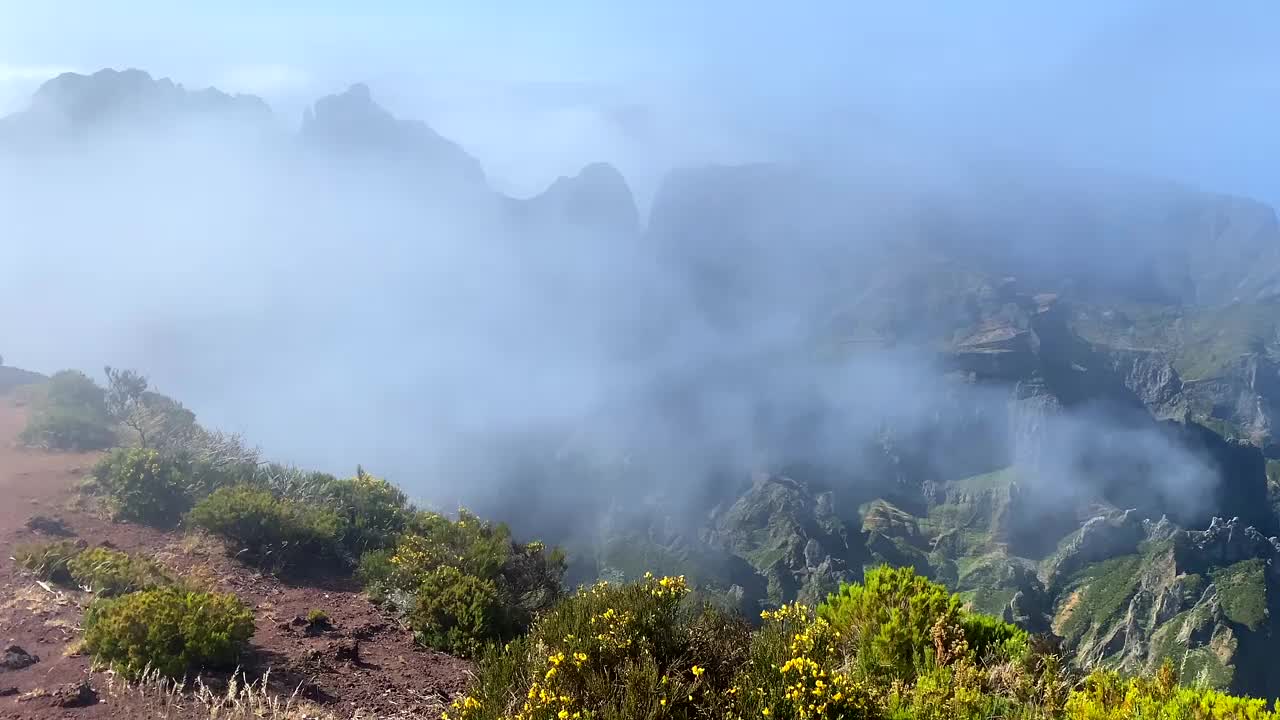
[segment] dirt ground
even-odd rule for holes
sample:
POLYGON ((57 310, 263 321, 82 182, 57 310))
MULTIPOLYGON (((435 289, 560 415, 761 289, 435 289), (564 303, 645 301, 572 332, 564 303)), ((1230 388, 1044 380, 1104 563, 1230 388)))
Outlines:
MULTIPOLYGON (((0 670, 0 718, 185 718, 208 717, 190 698, 160 710, 158 702, 144 693, 121 691, 119 680, 105 672, 91 672, 89 658, 76 654, 82 614, 92 595, 40 584, 11 560, 12 549, 21 543, 54 539, 48 532, 27 528, 28 521, 37 516, 61 520, 73 535, 92 545, 107 543, 119 549, 152 556, 175 573, 236 594, 256 609, 256 632, 244 672, 252 680, 266 675, 269 688, 280 696, 304 703, 311 709, 292 718, 330 714, 338 718, 438 717, 443 706, 465 688, 471 666, 464 661, 415 647, 410 633, 370 604, 349 581, 337 580, 290 584, 236 564, 212 539, 111 522, 81 504, 74 489, 96 462, 96 454, 51 453, 20 448, 15 439, 25 424, 25 409, 16 393, 0 394, 0 651, 16 645, 40 660, 22 670, 0 670), (59 707, 51 694, 85 680, 97 693, 97 703, 77 708, 59 707), (334 629, 311 635, 291 621, 313 609, 323 610, 333 620, 334 629), (353 660, 343 651, 358 643, 358 659, 353 660)), ((226 686, 227 676, 205 678, 210 687, 219 691, 226 686)))

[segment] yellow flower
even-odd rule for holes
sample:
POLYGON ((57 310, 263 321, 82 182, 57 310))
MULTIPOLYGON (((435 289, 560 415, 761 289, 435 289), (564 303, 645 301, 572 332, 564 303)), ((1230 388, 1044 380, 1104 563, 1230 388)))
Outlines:
POLYGON ((562 709, 558 714, 558 718, 561 720, 568 720, 570 713, 566 710, 562 709))
POLYGON ((694 676, 699 678, 705 671, 705 669, 695 664, 691 669, 694 676))
POLYGON ((762 715, 766 716, 766 717, 770 715, 770 709, 766 707, 766 708, 762 709, 762 715))

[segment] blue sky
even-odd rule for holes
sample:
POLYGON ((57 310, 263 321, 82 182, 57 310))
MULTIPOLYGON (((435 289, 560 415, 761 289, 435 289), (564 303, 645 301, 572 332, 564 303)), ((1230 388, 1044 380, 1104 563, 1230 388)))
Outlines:
POLYGON ((641 185, 651 185, 671 165, 764 157, 823 156, 836 147, 856 153, 908 146, 925 156, 950 150, 1048 156, 1054 161, 1158 175, 1280 203, 1280 142, 1274 129, 1280 99, 1280 5, 1257 1, 1223 3, 1141 0, 1069 3, 969 2, 633 2, 376 2, 296 1, 0 0, 0 109, 14 109, 45 76, 64 69, 140 67, 187 84, 263 94, 290 123, 312 99, 356 81, 368 81, 380 101, 400 114, 419 117, 463 143, 514 191, 529 191, 593 159, 613 160, 641 185))

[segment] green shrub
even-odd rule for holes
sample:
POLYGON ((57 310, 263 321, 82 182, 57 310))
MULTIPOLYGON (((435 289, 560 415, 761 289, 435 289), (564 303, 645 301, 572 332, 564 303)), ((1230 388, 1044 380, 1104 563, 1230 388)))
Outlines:
POLYGON ((397 589, 395 581, 396 569, 392 561, 394 550, 374 550, 363 554, 360 558, 356 571, 356 577, 375 604, 385 604, 388 600, 388 595, 397 589))
POLYGON ((242 485, 217 490, 194 507, 189 516, 190 523, 221 537, 228 542, 230 551, 246 562, 276 570, 299 569, 309 560, 334 557, 341 529, 341 520, 330 510, 276 497, 269 491, 255 486, 242 485))
POLYGON ((962 603, 942 586, 914 573, 913 569, 882 566, 867 572, 863 583, 844 584, 818 608, 818 615, 850 638, 858 653, 858 659, 866 670, 901 679, 909 678, 933 647, 932 629, 940 620, 958 622, 962 603))
POLYGON ((488 644, 510 638, 510 624, 504 617, 497 589, 493 582, 468 575, 454 567, 441 566, 425 576, 417 592, 415 605, 409 616, 409 622, 419 642, 428 647, 467 657, 474 656, 488 644))
POLYGON ((34 573, 41 579, 62 584, 69 584, 72 580, 69 564, 83 549, 83 544, 76 541, 65 540, 53 542, 21 545, 15 548, 13 557, 18 565, 34 573))
POLYGON ((1029 649, 1030 637, 1026 631, 1017 626, 990 615, 975 613, 963 613, 960 622, 960 628, 968 645, 980 660, 990 653, 1000 660, 1020 659, 1029 649))
POLYGON ((1014 659, 1026 651, 1028 635, 1017 627, 994 618, 962 611, 959 597, 951 594, 945 587, 916 574, 912 568, 896 568, 886 566, 868 570, 863 583, 845 584, 818 608, 818 615, 847 637, 856 650, 857 659, 864 672, 905 680, 912 680, 917 669, 936 660, 940 632, 952 631, 967 644, 964 652, 982 660, 992 653, 1000 661, 1014 659))
MULTIPOLYGON (((751 661, 752 632, 745 620, 707 605, 691 606, 688 602, 688 589, 683 578, 647 576, 638 582, 618 585, 603 582, 579 590, 539 618, 528 635, 499 648, 494 646, 482 654, 476 679, 467 696, 459 699, 447 715, 453 720, 486 720, 511 717, 552 720, 565 717, 633 718, 762 717, 761 708, 754 705, 758 686, 751 685, 751 699, 744 703, 737 681, 751 661)), ((768 678, 781 677, 777 664, 767 667, 768 678)))
POLYGON ((254 632, 253 614, 235 595, 192 592, 170 587, 133 593, 114 599, 99 600, 91 606, 85 617, 85 648, 96 660, 134 678, 149 669, 171 678, 178 678, 207 669, 234 668, 254 632))
POLYGON ((84 373, 72 370, 62 370, 50 377, 45 390, 45 402, 53 406, 83 408, 86 412, 99 417, 106 417, 108 413, 105 391, 84 373))
POLYGON ((563 594, 561 583, 565 569, 564 555, 558 550, 549 551, 540 543, 515 543, 506 525, 486 523, 463 509, 455 521, 434 513, 417 513, 391 554, 367 553, 362 557, 359 573, 371 596, 378 601, 390 600, 401 611, 408 611, 419 605, 420 588, 442 568, 455 568, 459 574, 493 586, 501 612, 491 616, 501 625, 479 634, 485 637, 502 638, 526 631, 537 614, 550 608, 563 594))
POLYGON ((106 496, 113 516, 119 519, 163 527, 174 526, 191 506, 188 483, 190 466, 180 459, 164 455, 153 449, 117 449, 98 463, 93 474, 98 487, 106 496))
POLYGON ((100 450, 112 446, 116 440, 114 432, 103 420, 86 414, 79 409, 53 406, 34 409, 19 439, 25 445, 53 450, 76 451, 100 450))
POLYGON ((170 580, 160 566, 152 561, 107 548, 100 547, 86 550, 71 558, 67 566, 73 581, 79 586, 104 597, 115 596, 137 591, 151 589, 169 584, 170 580))
POLYGON ((1172 665, 1167 664, 1153 675, 1125 678, 1112 671, 1095 671, 1087 677, 1080 688, 1071 693, 1061 716, 1066 720, 1128 720, 1132 718, 1171 718, 1239 720, 1275 720, 1277 713, 1266 700, 1233 696, 1211 688, 1179 687, 1172 665))
POLYGON ((62 371, 53 375, 33 402, 27 425, 20 436, 20 441, 29 446, 58 450, 81 451, 104 449, 114 444, 116 440, 112 422, 107 411, 104 391, 82 373, 74 371, 62 371))
POLYGON ((412 513, 406 495, 393 485, 366 473, 361 468, 353 478, 328 482, 323 491, 323 498, 343 520, 342 545, 352 556, 359 557, 368 551, 394 547, 397 537, 406 529, 412 513))

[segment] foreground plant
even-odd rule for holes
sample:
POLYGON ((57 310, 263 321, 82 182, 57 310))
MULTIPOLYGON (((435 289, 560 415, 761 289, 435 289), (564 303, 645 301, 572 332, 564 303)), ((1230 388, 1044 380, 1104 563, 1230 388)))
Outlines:
POLYGON ((98 661, 129 677, 139 677, 149 669, 169 678, 181 678, 208 669, 231 669, 237 665, 254 632, 253 612, 233 595, 187 591, 172 586, 129 594, 113 600, 100 600, 90 607, 85 617, 84 648, 98 661))

